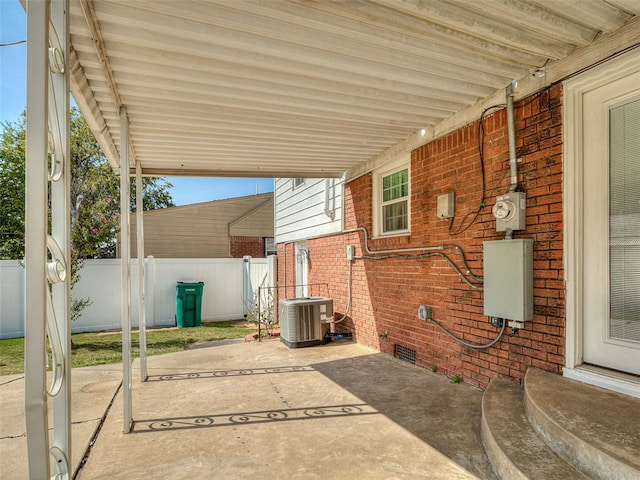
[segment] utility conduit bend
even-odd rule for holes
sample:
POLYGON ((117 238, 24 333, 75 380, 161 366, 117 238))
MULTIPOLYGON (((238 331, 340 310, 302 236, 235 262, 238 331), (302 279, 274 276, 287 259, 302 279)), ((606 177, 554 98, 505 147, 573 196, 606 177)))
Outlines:
POLYGON ((483 290, 482 286, 476 285, 470 282, 464 275, 457 265, 453 262, 449 256, 441 252, 429 252, 429 253, 410 255, 398 255, 394 254, 390 255, 374 256, 369 255, 353 257, 357 259, 364 259, 379 260, 391 258, 416 259, 429 258, 427 257, 438 256, 444 258, 461 279, 464 282, 469 286, 474 289, 482 291, 483 290))
MULTIPOLYGON (((453 244, 447 244, 423 247, 413 247, 397 249, 373 250, 369 247, 369 241, 368 232, 365 227, 358 227, 353 229, 343 231, 342 233, 355 233, 361 230, 364 234, 364 246, 368 256, 354 257, 357 258, 366 258, 370 259, 383 258, 390 258, 389 256, 381 257, 376 257, 379 255, 389 254, 394 255, 401 253, 412 252, 435 252, 448 249, 452 249, 456 251, 460 257, 464 270, 464 274, 455 264, 450 257, 443 253, 433 253, 436 255, 443 257, 465 282, 473 288, 482 289, 471 283, 463 276, 466 274, 473 280, 481 284, 483 280, 482 277, 477 276, 471 272, 462 249, 460 246, 453 244)), ((414 255, 401 257, 403 258, 423 258, 430 255, 423 255, 418 254, 414 255)))
POLYGON ((490 342, 486 344, 473 344, 465 341, 455 336, 436 321, 432 318, 428 318, 427 320, 434 324, 440 330, 456 342, 468 348, 477 349, 486 349, 491 347, 499 341, 503 335, 507 324, 506 320, 502 320, 502 326, 500 331, 496 338, 490 342))
MULTIPOLYGON (((399 258, 414 259, 427 258, 433 256, 439 256, 445 259, 452 268, 465 283, 472 288, 478 290, 483 290, 482 286, 473 284, 465 277, 465 273, 475 281, 482 284, 483 279, 473 274, 467 264, 464 252, 460 246, 451 244, 425 247, 417 247, 398 249, 376 250, 371 250, 368 244, 368 230, 364 227, 358 227, 354 229, 348 230, 341 233, 354 233, 360 231, 364 232, 365 251, 369 254, 355 257, 353 259, 363 259, 380 260, 388 258, 399 258), (448 255, 440 250, 453 249, 460 255, 462 263, 465 270, 464 274, 448 255), (401 254, 407 252, 423 252, 415 254, 401 254)), ((491 347, 497 343, 503 336, 507 322, 503 320, 501 329, 497 336, 491 342, 484 344, 473 344, 459 338, 454 335, 432 318, 427 319, 446 335, 461 345, 473 349, 486 349, 491 347)), ((351 261, 349 261, 348 302, 347 313, 351 306, 351 261)), ((346 313, 339 321, 343 320, 347 315, 346 313)))

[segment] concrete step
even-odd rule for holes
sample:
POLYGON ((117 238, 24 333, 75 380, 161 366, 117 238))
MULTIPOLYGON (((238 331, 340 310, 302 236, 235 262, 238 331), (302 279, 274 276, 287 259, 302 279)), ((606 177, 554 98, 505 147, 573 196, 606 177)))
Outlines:
POLYGON ((524 403, 528 421, 549 446, 563 458, 590 478, 623 480, 640 479, 640 399, 628 396, 568 379, 531 367, 526 374, 524 389, 524 403))
POLYGON ((567 480, 587 478, 558 456, 536 432, 526 418, 523 401, 523 388, 510 382, 496 379, 491 382, 484 393, 482 403, 482 419, 481 430, 484 446, 496 474, 501 480, 567 480))

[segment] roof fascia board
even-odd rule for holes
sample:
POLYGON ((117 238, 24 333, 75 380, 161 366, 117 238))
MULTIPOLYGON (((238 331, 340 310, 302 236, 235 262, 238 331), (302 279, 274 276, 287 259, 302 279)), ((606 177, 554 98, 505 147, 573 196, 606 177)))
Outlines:
MULTIPOLYGON (((218 170, 213 167, 207 170, 195 169, 167 168, 145 168, 143 165, 143 176, 167 176, 190 177, 223 177, 246 178, 341 178, 344 173, 344 169, 340 170, 323 170, 322 172, 314 171, 299 171, 293 172, 290 170, 266 170, 240 171, 218 170)), ((131 176, 136 173, 132 169, 131 176)))
MULTIPOLYGON (((271 192, 261 194, 242 196, 208 201, 190 204, 174 206, 151 210, 145 210, 143 214, 148 215, 160 214, 168 209, 175 210, 187 210, 200 208, 215 207, 230 203, 236 203, 241 204, 257 197, 272 195, 274 194, 271 192)), ((264 203, 268 202, 271 199, 267 199, 264 203)))
POLYGON ((75 51, 71 46, 69 53, 70 83, 70 90, 80 110, 114 170, 119 169, 119 154, 105 120, 90 87, 88 80, 85 75, 75 51))

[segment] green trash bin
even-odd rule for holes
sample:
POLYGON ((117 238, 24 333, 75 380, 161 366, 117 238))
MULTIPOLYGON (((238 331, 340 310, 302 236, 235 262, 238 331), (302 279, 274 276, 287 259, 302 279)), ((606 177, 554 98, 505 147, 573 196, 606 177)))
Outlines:
POLYGON ((204 282, 190 283, 178 282, 176 286, 176 324, 178 328, 201 326, 201 306, 204 282))

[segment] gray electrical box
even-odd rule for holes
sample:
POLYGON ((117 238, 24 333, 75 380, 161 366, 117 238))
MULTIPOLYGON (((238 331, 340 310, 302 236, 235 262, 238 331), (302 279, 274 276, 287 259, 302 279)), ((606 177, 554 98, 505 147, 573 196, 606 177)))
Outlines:
POLYGON ((484 315, 520 321, 528 321, 533 319, 533 239, 515 239, 483 242, 483 277, 484 299, 484 315))
POLYGON ((436 213, 438 217, 444 219, 453 218, 455 211, 455 193, 451 191, 437 196, 436 213))

